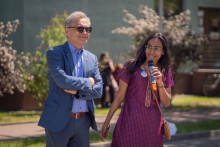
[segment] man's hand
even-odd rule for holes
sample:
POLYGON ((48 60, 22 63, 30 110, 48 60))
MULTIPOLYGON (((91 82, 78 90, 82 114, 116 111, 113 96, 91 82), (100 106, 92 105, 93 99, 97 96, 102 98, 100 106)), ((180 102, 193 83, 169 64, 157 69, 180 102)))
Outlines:
POLYGON ((74 95, 78 92, 77 91, 71 90, 64 90, 66 92, 74 95))
POLYGON ((93 78, 91 77, 89 77, 89 78, 91 82, 91 83, 92 88, 95 84, 95 82, 93 78))

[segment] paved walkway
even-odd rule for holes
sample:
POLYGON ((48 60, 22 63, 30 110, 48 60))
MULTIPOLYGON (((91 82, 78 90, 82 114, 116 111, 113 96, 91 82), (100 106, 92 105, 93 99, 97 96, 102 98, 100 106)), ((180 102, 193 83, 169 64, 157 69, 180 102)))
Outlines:
MULTIPOLYGON (((220 136, 217 137, 205 138, 194 139, 186 140, 185 140, 169 142, 165 142, 164 145, 164 147, 219 147, 220 145, 220 136)), ((90 144, 90 147, 110 147, 110 143, 108 142, 104 143, 98 143, 90 144)))
MULTIPOLYGON (((38 126, 37 127, 37 122, 33 122, 35 123, 28 123, 9 125, 0 125, 0 140, 7 140, 25 138, 32 137, 36 137, 44 135, 44 129, 38 126)), ((194 122, 204 120, 211 120, 220 119, 220 111, 216 110, 211 110, 205 109, 203 110, 196 110, 178 111, 174 111, 170 110, 164 111, 164 114, 167 121, 176 123, 189 122, 194 122)), ((98 124, 98 129, 100 130, 106 117, 106 115, 100 115, 96 116, 97 126, 98 124)), ((116 115, 112 118, 111 123, 111 128, 109 129, 113 130, 116 123, 119 115, 116 115)))
POLYGON ((216 136, 218 137, 203 138, 195 139, 186 140, 176 141, 164 143, 164 147, 219 147, 220 145, 220 136, 216 136))

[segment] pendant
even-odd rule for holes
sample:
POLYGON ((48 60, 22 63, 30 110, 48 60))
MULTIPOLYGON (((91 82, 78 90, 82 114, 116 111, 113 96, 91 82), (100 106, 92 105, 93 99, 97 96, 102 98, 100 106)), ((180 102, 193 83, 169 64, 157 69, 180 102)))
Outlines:
POLYGON ((145 71, 141 71, 141 75, 144 77, 147 77, 147 73, 145 71))

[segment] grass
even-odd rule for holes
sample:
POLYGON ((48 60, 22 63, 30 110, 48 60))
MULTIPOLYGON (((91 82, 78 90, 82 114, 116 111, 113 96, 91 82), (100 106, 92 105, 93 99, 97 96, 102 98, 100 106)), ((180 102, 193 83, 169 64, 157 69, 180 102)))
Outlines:
MULTIPOLYGON (((172 105, 172 110, 175 109, 195 109, 206 108, 211 109, 215 108, 220 109, 220 97, 214 97, 196 96, 191 96, 181 95, 172 99, 171 103, 172 105)), ((10 112, 0 112, 0 123, 12 123, 17 122, 34 121, 38 121, 42 112, 40 111, 12 111, 10 112)), ((109 111, 109 108, 103 108, 105 109, 98 108, 95 110, 95 114, 98 115, 107 115, 109 111)), ((119 114, 121 112, 121 108, 119 108, 116 112, 116 114, 119 114)))
MULTIPOLYGON (((175 109, 195 109, 206 108, 211 109, 215 108, 219 109, 220 107, 220 97, 215 97, 195 96, 178 96, 173 99, 171 103, 172 103, 172 110, 175 109)), ((12 111, 10 112, 0 112, 0 123, 11 123, 15 122, 34 121, 38 121, 42 112, 40 111, 18 111, 14 112, 12 111)), ((184 123, 178 124, 176 124, 177 130, 177 134, 183 133, 187 133, 201 131, 220 129, 220 120, 209 120, 211 121, 191 122, 184 123)), ((3 147, 45 147, 45 136, 41 137, 39 137, 34 139, 28 138, 19 140, 9 141, 0 141, 0 146, 3 147)), ((99 139, 99 132, 90 132, 90 143, 102 142, 99 139)), ((108 108, 103 109, 99 108, 95 110, 97 116, 98 115, 105 115, 109 112, 109 108, 108 108)), ((111 141, 113 132, 111 130, 108 138, 106 138, 106 141, 111 141)), ((119 108, 116 112, 116 114, 120 114, 121 108, 119 108)))
MULTIPOLYGON (((90 143, 93 143, 102 142, 99 138, 99 133, 101 132, 90 132, 90 143)), ((105 140, 105 142, 112 141, 113 131, 110 131, 109 135, 105 140)))
MULTIPOLYGON (((111 108, 97 108, 95 111, 95 115, 107 115, 110 109, 111 108)), ((116 114, 120 114, 121 110, 121 108, 118 108, 116 112, 114 113, 116 114)))
MULTIPOLYGON (((3 123, 10 123, 21 122, 34 121, 38 121, 40 118, 42 111, 12 111, 6 112, 7 111, 3 112, 0 112, 0 124, 3 123)), ((105 115, 109 112, 109 108, 105 108, 103 109, 99 108, 95 110, 95 114, 98 115, 105 115)), ((116 112, 116 114, 119 114, 121 112, 121 108, 119 108, 116 112)))
POLYGON ((47 146, 45 144, 45 136, 41 136, 43 137, 39 137, 34 139, 29 138, 17 140, 11 141, 1 141, 0 144, 1 147, 43 147, 47 146))
POLYGON ((11 123, 18 122, 33 121, 38 121, 40 118, 40 114, 41 116, 42 111, 10 111, 8 112, 0 112, 0 123, 11 123))
MULTIPOLYGON (((11 141, 0 141, 0 147, 43 147, 47 146, 44 144, 46 144, 45 140, 45 136, 41 136, 43 137, 39 137, 34 139, 29 138, 17 140, 11 141)), ((94 143, 101 142, 99 139, 99 132, 90 132, 90 143, 94 143)), ((110 131, 108 138, 107 137, 105 141, 111 141, 112 139, 113 131, 110 131)))
POLYGON ((209 121, 192 122, 188 122, 179 124, 176 124, 177 130, 177 134, 184 133, 196 132, 201 131, 213 130, 220 129, 220 120, 211 120, 209 121))
MULTIPOLYGON (((220 120, 213 120, 209 121, 193 122, 192 122, 177 124, 176 123, 177 130, 177 134, 183 133, 187 133, 201 131, 213 130, 220 129, 220 120)), ((9 141, 0 141, 0 146, 3 147, 45 147, 45 136, 41 137, 40 137, 33 139, 28 138, 19 140, 9 141)), ((90 143, 94 143, 101 142, 99 139, 99 132, 90 132, 90 143)), ((113 131, 110 131, 109 137, 105 140, 106 142, 112 140, 113 131)))
POLYGON ((220 107, 220 97, 214 97, 198 96, 184 96, 186 97, 181 97, 173 98, 171 102, 172 106, 172 108, 177 109, 194 109, 207 108, 211 108, 211 109, 215 108, 219 109, 220 107))

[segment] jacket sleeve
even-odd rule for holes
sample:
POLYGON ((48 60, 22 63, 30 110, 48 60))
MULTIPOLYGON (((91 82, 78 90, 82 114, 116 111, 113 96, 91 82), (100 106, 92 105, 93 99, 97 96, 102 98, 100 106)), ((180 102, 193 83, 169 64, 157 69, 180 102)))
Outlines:
POLYGON ((61 54, 57 51, 52 48, 53 49, 48 50, 46 54, 47 58, 48 68, 49 68, 49 72, 54 81, 57 85, 59 87, 62 89, 71 90, 82 90, 86 92, 91 92, 92 90, 91 82, 89 78, 83 78, 70 76, 65 74, 64 69, 64 62, 61 54))
POLYGON ((103 88, 103 81, 99 71, 97 59, 97 56, 95 59, 95 66, 93 72, 94 77, 93 75, 93 77, 95 81, 95 85, 92 87, 91 91, 87 92, 89 91, 80 90, 79 93, 79 99, 88 100, 89 100, 101 97, 102 96, 103 88))

